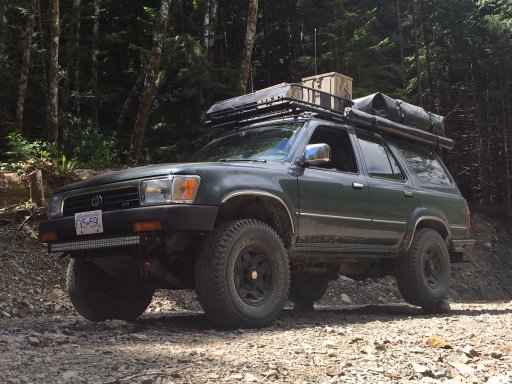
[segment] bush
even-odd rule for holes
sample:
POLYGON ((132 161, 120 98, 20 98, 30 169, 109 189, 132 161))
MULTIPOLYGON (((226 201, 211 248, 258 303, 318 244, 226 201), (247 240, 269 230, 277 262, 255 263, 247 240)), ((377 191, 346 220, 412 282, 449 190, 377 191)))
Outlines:
POLYGON ((82 164, 86 164, 92 167, 102 167, 109 166, 116 162, 118 158, 118 153, 116 149, 117 140, 114 134, 102 133, 94 130, 82 121, 77 118, 69 118, 67 126, 63 131, 63 139, 62 152, 81 162, 82 164))

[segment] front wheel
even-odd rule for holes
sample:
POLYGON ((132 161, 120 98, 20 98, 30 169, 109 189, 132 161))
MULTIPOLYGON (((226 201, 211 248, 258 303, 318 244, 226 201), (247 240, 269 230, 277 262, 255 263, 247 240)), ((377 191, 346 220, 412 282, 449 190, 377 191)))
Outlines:
POLYGON ((327 290, 329 279, 323 276, 318 276, 298 275, 292 273, 289 297, 288 297, 290 301, 298 303, 306 303, 318 301, 324 296, 327 290))
POLYGON ((146 309, 152 300, 154 289, 147 287, 141 283, 129 286, 120 285, 110 276, 98 267, 94 262, 81 258, 72 258, 69 263, 67 272, 66 281, 67 289, 69 297, 74 307, 80 315, 89 320, 94 322, 103 321, 108 319, 133 320, 140 316, 146 309))
POLYGON ((216 325, 223 328, 254 327, 261 327, 269 325, 278 318, 288 295, 289 285, 289 268, 288 257, 281 240, 274 230, 265 223, 250 219, 233 221, 219 227, 207 237, 202 245, 196 264, 196 290, 201 304, 208 318, 216 325))
POLYGON ((449 256, 445 241, 437 231, 429 228, 423 228, 418 230, 413 239, 409 251, 399 257, 396 261, 396 279, 399 290, 405 300, 410 304, 420 306, 426 310, 439 307, 448 294, 449 289, 450 269, 450 263, 449 256))

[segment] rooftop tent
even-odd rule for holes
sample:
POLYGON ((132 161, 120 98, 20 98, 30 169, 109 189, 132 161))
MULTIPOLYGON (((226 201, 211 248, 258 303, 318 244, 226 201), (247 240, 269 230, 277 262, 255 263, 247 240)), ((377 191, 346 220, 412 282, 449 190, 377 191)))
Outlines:
POLYGON ((374 94, 353 100, 354 104, 352 108, 358 110, 396 122, 422 130, 440 136, 445 136, 444 125, 444 117, 424 110, 423 108, 410 104, 398 99, 394 99, 382 93, 379 92, 374 94))

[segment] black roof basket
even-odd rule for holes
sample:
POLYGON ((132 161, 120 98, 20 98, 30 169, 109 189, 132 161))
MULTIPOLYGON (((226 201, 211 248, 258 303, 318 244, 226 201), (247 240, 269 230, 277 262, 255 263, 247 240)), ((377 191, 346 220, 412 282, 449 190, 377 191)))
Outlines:
POLYGON ((207 111, 207 123, 215 127, 234 128, 243 124, 248 124, 275 118, 295 116, 308 113, 322 116, 339 121, 344 121, 343 114, 344 108, 352 105, 351 101, 334 95, 298 84, 285 84, 280 85, 258 91, 253 93, 218 102, 207 111))

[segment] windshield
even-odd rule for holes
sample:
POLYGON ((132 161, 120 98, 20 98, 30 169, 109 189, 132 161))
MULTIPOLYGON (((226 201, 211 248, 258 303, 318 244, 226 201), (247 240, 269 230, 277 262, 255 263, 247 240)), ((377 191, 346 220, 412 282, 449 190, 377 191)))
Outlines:
POLYGON ((193 156, 192 161, 199 162, 230 161, 277 161, 284 160, 288 155, 296 139, 298 130, 304 124, 300 123, 288 123, 282 124, 252 128, 235 132, 224 136, 210 143, 193 156))

